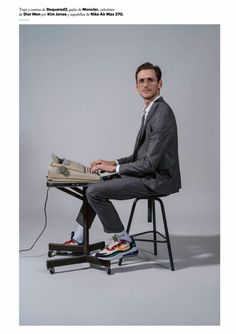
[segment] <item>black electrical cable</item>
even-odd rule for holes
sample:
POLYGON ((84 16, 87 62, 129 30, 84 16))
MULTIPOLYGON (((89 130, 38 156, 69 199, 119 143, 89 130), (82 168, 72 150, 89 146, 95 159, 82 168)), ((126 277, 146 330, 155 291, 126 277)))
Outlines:
POLYGON ((46 193, 46 197, 44 207, 44 209, 45 223, 42 231, 36 239, 35 241, 30 248, 24 249, 19 250, 19 252, 22 252, 31 250, 39 239, 45 230, 47 226, 47 216, 46 209, 48 197, 48 193, 50 189, 51 188, 48 188, 46 193))

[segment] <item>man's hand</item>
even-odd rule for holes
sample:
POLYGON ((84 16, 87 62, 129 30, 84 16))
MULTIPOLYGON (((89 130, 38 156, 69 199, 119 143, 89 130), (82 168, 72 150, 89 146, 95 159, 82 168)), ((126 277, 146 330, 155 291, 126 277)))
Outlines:
POLYGON ((91 172, 95 172, 99 171, 112 173, 116 171, 116 162, 114 161, 108 161, 99 159, 99 160, 94 161, 90 163, 91 172))

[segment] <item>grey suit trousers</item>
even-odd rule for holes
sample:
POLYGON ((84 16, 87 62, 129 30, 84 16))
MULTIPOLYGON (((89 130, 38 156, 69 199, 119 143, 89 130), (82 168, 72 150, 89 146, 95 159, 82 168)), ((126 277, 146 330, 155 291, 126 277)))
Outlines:
POLYGON ((87 214, 88 224, 89 228, 90 228, 97 213, 99 218, 103 225, 104 231, 107 233, 119 233, 125 229, 117 212, 111 200, 125 200, 134 198, 139 197, 145 197, 153 194, 144 184, 141 178, 130 176, 122 176, 114 175, 111 179, 107 180, 103 180, 98 183, 89 185, 86 192, 87 199, 87 203, 83 203, 83 204, 76 220, 80 225, 84 226, 85 214, 87 209, 87 214))

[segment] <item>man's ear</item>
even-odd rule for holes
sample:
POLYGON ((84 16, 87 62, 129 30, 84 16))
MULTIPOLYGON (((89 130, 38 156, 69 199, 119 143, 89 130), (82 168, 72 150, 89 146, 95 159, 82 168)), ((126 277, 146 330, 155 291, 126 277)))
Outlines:
POLYGON ((163 84, 162 80, 159 80, 158 85, 158 89, 161 89, 163 84))

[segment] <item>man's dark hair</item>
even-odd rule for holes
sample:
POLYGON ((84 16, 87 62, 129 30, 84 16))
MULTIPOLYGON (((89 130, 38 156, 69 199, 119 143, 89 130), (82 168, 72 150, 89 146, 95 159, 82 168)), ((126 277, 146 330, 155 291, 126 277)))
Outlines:
POLYGON ((160 67, 152 64, 153 63, 147 62, 144 63, 139 66, 138 67, 135 74, 136 81, 137 81, 137 77, 139 72, 142 70, 144 70, 151 69, 155 71, 156 75, 158 81, 161 80, 162 74, 160 67))

